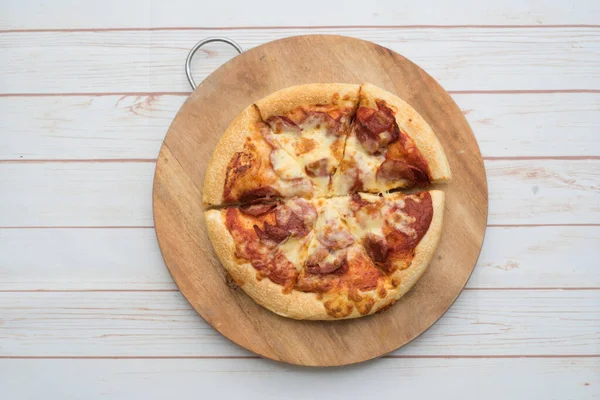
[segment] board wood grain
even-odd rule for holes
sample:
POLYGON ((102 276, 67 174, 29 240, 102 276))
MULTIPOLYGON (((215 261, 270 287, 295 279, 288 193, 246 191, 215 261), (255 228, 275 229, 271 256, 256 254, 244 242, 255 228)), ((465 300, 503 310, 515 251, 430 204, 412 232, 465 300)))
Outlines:
POLYGON ((345 365, 377 357, 394 350, 412 340, 432 325, 450 306, 467 282, 481 249, 487 216, 487 184, 480 152, 472 132, 460 109, 436 81, 410 61, 388 49, 369 42, 340 36, 313 35, 293 37, 272 42, 241 54, 220 68, 203 81, 182 106, 167 133, 156 167, 153 199, 155 226, 160 247, 168 268, 183 294, 204 319, 224 335, 241 346, 268 358, 295 364, 315 366, 345 365), (205 229, 201 199, 205 170, 215 145, 230 121, 246 106, 275 91, 286 87, 311 82, 370 82, 396 93, 413 106, 429 122, 443 145, 453 171, 453 180, 442 188, 446 193, 445 228, 437 251, 428 269, 417 285, 394 306, 385 312, 355 320, 341 321, 298 321, 280 317, 260 307, 241 291, 232 289, 227 283, 226 274, 216 259, 205 229), (325 60, 316 67, 307 67, 306 60, 325 60))

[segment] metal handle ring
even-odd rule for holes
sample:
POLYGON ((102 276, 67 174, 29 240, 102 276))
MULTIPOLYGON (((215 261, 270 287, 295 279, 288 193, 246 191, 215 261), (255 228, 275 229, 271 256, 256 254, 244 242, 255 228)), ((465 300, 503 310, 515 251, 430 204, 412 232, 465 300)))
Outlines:
POLYGON ((210 37, 212 38, 207 38, 200 41, 191 49, 186 59, 185 66, 185 70, 187 77, 188 81, 194 90, 197 86, 192 76, 191 67, 191 62, 194 55, 200 48, 206 44, 214 42, 219 42, 226 43, 230 45, 236 49, 238 53, 242 53, 243 51, 242 47, 232 40, 227 38, 221 37, 210 37))

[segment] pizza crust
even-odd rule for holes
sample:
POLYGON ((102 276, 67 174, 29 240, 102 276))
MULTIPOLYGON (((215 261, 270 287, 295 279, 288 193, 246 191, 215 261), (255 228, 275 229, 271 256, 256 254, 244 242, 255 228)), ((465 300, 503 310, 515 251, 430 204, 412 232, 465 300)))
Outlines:
POLYGON ((260 114, 256 106, 252 104, 243 111, 229 126, 218 143, 209 162, 205 176, 203 194, 203 203, 206 205, 218 205, 223 203, 223 196, 227 171, 230 162, 236 153, 242 151, 246 142, 255 123, 262 121, 260 114))
POLYGON ((261 116, 265 120, 273 116, 283 115, 300 106, 333 104, 331 101, 337 97, 337 105, 355 107, 358 101, 360 85, 353 84, 331 83, 323 83, 319 84, 307 84, 290 87, 277 91, 255 103, 260 111, 261 116))
POLYGON ((224 219, 224 213, 220 210, 209 210, 205 212, 205 219, 209 236, 216 254, 218 258, 223 266, 231 276, 236 284, 244 290, 255 302, 281 316, 288 317, 288 309, 292 296, 283 293, 283 286, 274 283, 267 278, 260 280, 257 279, 257 270, 248 262, 239 262, 235 256, 235 244, 233 238, 227 229, 224 219))
POLYGON ((361 106, 377 108, 375 101, 377 99, 382 99, 389 105, 397 109, 396 117, 396 121, 400 129, 408 135, 415 143, 417 147, 427 162, 429 166, 433 182, 448 182, 451 178, 451 171, 446 157, 443 148, 432 129, 429 125, 419 113, 407 103, 397 96, 374 85, 367 83, 361 86, 361 106))

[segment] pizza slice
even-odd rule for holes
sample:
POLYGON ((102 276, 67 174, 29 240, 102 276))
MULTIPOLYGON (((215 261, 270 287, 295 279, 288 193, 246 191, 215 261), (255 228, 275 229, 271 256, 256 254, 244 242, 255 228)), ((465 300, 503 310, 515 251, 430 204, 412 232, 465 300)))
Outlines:
POLYGON ((274 93, 256 103, 263 119, 271 128, 264 138, 274 146, 282 149, 301 166, 302 171, 310 178, 314 185, 316 197, 327 196, 330 191, 331 178, 337 169, 342 159, 346 138, 350 130, 350 124, 358 104, 359 85, 351 84, 307 84, 287 88, 274 93))
POLYGON ((240 114, 230 125, 217 145, 206 171, 203 195, 203 203, 209 206, 234 203, 249 203, 283 197, 312 197, 314 192, 313 185, 299 164, 275 143, 269 143, 264 139, 270 131, 269 126, 264 123, 256 106, 252 104, 240 114))
POLYGON ((291 318, 320 320, 354 318, 371 314, 393 303, 412 287, 425 270, 435 250, 441 231, 444 203, 443 192, 433 191, 413 195, 393 194, 382 196, 367 194, 307 200, 301 198, 206 211, 206 220, 210 237, 219 259, 238 285, 258 303, 277 314, 291 318))
POLYGON ((344 158, 333 180, 333 194, 340 195, 352 192, 384 193, 393 189, 427 185, 432 182, 442 182, 450 180, 451 172, 442 147, 430 126, 411 106, 396 96, 371 84, 361 86, 359 107, 356 112, 351 131, 346 142, 344 158))
POLYGON ((338 319, 353 318, 371 314, 393 304, 413 286, 425 271, 436 249, 441 233, 444 210, 444 193, 439 190, 408 195, 397 193, 380 196, 365 193, 319 200, 325 205, 318 208, 319 215, 309 247, 304 268, 300 270, 286 316, 298 319, 338 319))
POLYGON ((314 234, 313 230, 317 217, 317 211, 312 203, 301 198, 284 201, 256 204, 205 211, 205 217, 209 235, 219 259, 232 278, 234 282, 259 304, 280 315, 286 316, 291 299, 290 294, 296 285, 301 268, 307 257, 308 245, 314 234))

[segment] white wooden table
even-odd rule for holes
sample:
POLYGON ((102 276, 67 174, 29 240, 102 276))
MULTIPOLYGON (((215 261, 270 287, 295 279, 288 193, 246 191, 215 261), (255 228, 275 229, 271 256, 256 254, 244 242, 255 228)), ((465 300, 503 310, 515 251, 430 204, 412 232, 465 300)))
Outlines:
MULTIPOLYGON (((75 0, 7 0, 0 5, 0 377, 0 399, 193 398, 273 398, 296 397, 351 398, 356 396, 481 399, 575 399, 600 398, 600 2, 567 0, 446 1, 404 2, 395 0, 331 2, 312 0, 293 3, 252 1, 106 0, 85 5, 75 0), (472 125, 486 163, 489 186, 489 223, 482 255, 466 289, 444 318, 414 342, 379 360, 337 370, 297 368, 260 359, 224 339, 192 310, 169 277, 156 244, 151 211, 151 189, 155 158, 170 121, 190 91, 182 65, 189 49, 198 39, 218 35, 234 39, 247 49, 277 38, 310 33, 342 34, 374 41, 407 56, 433 75, 453 96, 472 125)), ((199 81, 236 53, 225 46, 213 45, 199 52, 194 72, 199 81)))

